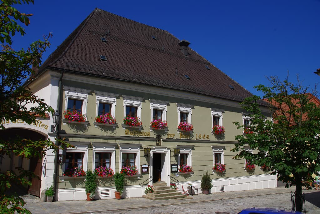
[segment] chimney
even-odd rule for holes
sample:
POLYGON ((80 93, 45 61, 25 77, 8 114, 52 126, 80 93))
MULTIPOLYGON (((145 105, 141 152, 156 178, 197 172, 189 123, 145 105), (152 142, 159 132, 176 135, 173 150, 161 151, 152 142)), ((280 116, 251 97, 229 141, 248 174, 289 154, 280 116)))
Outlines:
POLYGON ((188 51, 188 47, 190 43, 191 42, 189 42, 185 40, 181 40, 179 43, 179 45, 181 48, 180 49, 185 56, 188 56, 189 55, 188 51))

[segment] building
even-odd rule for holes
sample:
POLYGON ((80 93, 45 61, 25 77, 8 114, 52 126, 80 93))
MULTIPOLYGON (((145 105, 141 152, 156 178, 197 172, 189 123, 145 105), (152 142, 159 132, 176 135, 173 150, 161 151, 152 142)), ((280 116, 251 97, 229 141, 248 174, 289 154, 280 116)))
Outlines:
MULTIPOLYGON (((82 200, 86 199, 83 181, 84 176, 74 177, 67 176, 77 173, 73 169, 81 167, 83 171, 92 170, 101 166, 109 168, 118 173, 125 166, 136 166, 137 172, 132 176, 127 176, 125 197, 140 197, 144 194, 145 186, 161 180, 168 184, 177 182, 179 190, 190 183, 200 190, 200 182, 202 175, 208 171, 213 179, 211 191, 236 191, 276 187, 276 176, 267 174, 257 167, 252 173, 244 170, 245 160, 233 159, 235 153, 230 151, 235 143, 235 136, 243 133, 243 130, 238 130, 233 122, 247 123, 247 118, 239 104, 245 97, 252 96, 249 92, 189 47, 188 41, 178 39, 166 31, 130 20, 96 8, 48 58, 28 84, 32 91, 54 108, 59 116, 56 125, 55 117, 39 118, 38 123, 29 125, 22 121, 2 121, 8 134, 21 133, 38 138, 54 140, 58 136, 76 147, 59 151, 57 159, 52 151, 48 151, 46 156, 41 160, 22 160, 18 156, 8 164, 4 164, 9 158, 3 157, 1 171, 11 169, 20 164, 31 169, 40 175, 42 181, 36 181, 32 187, 37 195, 56 182, 58 191, 56 200, 82 200), (215 163, 226 164, 226 170, 223 174, 212 169, 215 163), (192 172, 181 172, 186 165, 192 167, 192 172), (213 127, 224 128, 224 131, 213 132, 213 127)), ((114 197, 114 185, 111 177, 98 178, 99 185, 96 198, 106 199, 114 197)))

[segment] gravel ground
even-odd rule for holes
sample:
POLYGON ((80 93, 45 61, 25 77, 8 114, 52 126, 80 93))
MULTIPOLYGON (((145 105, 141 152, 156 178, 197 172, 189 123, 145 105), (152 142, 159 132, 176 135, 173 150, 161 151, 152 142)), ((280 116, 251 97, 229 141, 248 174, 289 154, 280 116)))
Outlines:
MULTIPOLYGON (((242 210, 248 208, 256 207, 263 208, 275 208, 288 211, 291 211, 292 206, 290 193, 285 193, 287 194, 268 195, 252 197, 240 198, 226 200, 222 200, 207 202, 192 203, 192 200, 187 204, 173 205, 134 210, 128 210, 117 212, 112 212, 115 213, 138 214, 142 213, 159 214, 170 213, 174 214, 191 213, 213 213, 220 214, 225 213, 234 214, 238 213, 242 210)), ((320 208, 307 201, 304 206, 305 213, 315 214, 320 213, 320 208)), ((318 202, 320 199, 318 197, 318 202)))

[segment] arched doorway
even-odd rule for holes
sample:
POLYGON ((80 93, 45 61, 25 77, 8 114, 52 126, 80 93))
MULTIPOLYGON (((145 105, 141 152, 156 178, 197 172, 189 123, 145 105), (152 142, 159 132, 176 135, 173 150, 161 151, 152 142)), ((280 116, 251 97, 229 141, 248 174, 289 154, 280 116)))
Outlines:
MULTIPOLYGON (((30 177, 29 180, 31 181, 32 185, 28 187, 27 192, 33 195, 40 197, 41 182, 42 164, 42 158, 35 157, 30 159, 26 159, 23 157, 16 156, 12 155, 9 161, 9 166, 7 166, 7 169, 12 170, 17 172, 17 167, 21 167, 32 172, 37 176, 35 177, 30 177)), ((13 141, 17 139, 27 139, 35 141, 44 140, 48 137, 35 131, 27 129, 17 128, 8 128, 4 130, 0 130, 0 138, 3 140, 9 141, 13 141)))

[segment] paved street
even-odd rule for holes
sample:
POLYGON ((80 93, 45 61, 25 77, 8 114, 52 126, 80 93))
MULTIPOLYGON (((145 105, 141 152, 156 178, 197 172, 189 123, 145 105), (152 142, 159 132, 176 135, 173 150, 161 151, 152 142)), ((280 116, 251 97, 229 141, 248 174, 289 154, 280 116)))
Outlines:
MULTIPOLYGON (((24 197, 27 203, 26 207, 34 214, 57 213, 87 214, 88 213, 128 213, 132 214, 141 213, 198 213, 228 213, 232 214, 237 213, 243 209, 254 207, 271 207, 290 211, 292 205, 290 200, 291 198, 291 191, 294 191, 294 187, 287 189, 283 187, 279 187, 275 189, 270 189, 235 192, 224 192, 207 195, 196 195, 187 199, 177 200, 153 201, 143 198, 135 198, 119 200, 112 199, 110 200, 100 200, 88 202, 86 201, 75 201, 55 202, 51 203, 47 202, 39 202, 39 200, 29 196, 24 197)), ((308 213, 315 214, 320 213, 320 190, 304 190, 306 199, 305 210, 308 213)))

